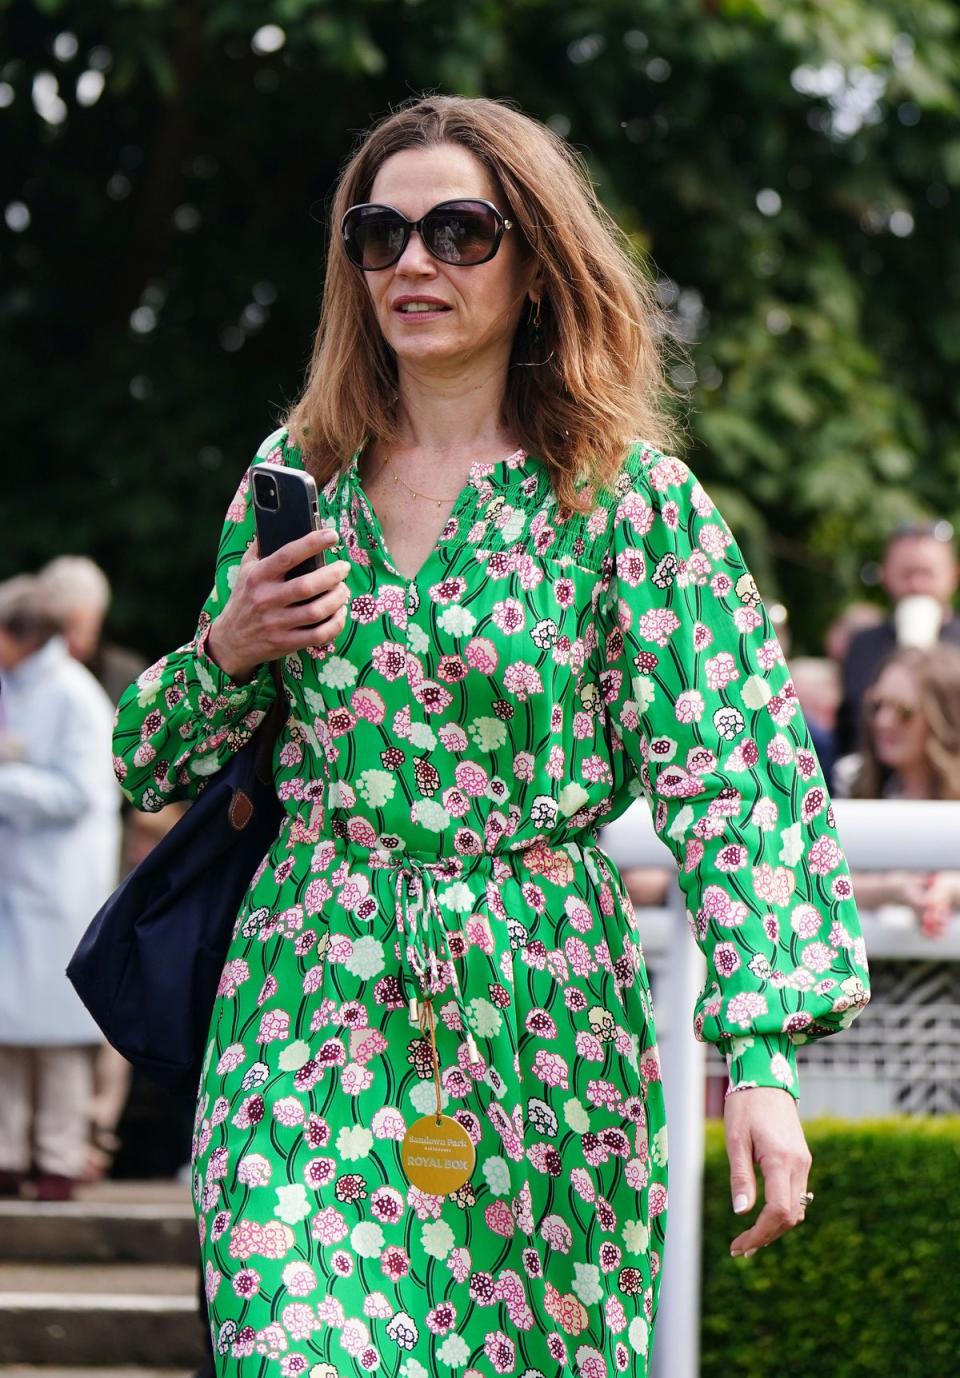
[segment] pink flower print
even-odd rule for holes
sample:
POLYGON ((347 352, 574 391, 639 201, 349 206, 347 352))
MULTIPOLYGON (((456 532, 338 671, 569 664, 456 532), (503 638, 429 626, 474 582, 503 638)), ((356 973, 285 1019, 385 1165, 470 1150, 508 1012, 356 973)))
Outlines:
POLYGON ((310 1306, 302 1302, 294 1302, 284 1307, 281 1316, 283 1326, 292 1340, 308 1340, 313 1332, 317 1327, 314 1312, 310 1306))
POLYGON ((342 1328, 345 1318, 342 1303, 334 1297, 326 1296, 317 1305, 316 1311, 318 1320, 323 1324, 338 1329, 342 1328))
POLYGON ((560 1215, 553 1214, 545 1217, 540 1226, 540 1233, 545 1242, 556 1252, 563 1254, 568 1254, 572 1246, 572 1232, 570 1227, 560 1215))
POLYGON ((221 1055, 216 1066, 217 1074, 223 1076, 235 1070, 242 1065, 246 1058, 246 1051, 243 1044, 237 1043, 230 1045, 221 1055))
POLYGON ((648 1199, 650 1217, 655 1218, 664 1213, 668 1205, 668 1196, 667 1189, 662 1183, 654 1183, 650 1188, 648 1199))
MULTIPOLYGON (((275 977, 271 974, 266 977, 257 998, 257 1005, 260 1007, 277 992, 278 985, 275 977)), ((271 916, 270 922, 271 926, 271 932, 275 924, 275 916, 271 916)))
POLYGON ((625 1166, 625 1179, 634 1191, 641 1191, 645 1189, 648 1183, 650 1170, 648 1161, 643 1158, 631 1158, 625 1166))
POLYGON ((470 667, 488 676, 496 671, 499 660, 498 652, 493 642, 483 637, 472 638, 465 648, 465 658, 470 667))
POLYGON ((720 691, 740 677, 740 673, 732 655, 726 652, 721 652, 706 661, 705 668, 707 685, 711 690, 720 691))
POLYGON ((390 1319, 394 1313, 394 1308, 382 1292, 374 1291, 365 1297, 363 1305, 364 1316, 374 1319, 390 1319))
POLYGON ((255 1221, 242 1220, 235 1223, 230 1233, 228 1251, 231 1258, 245 1259, 252 1255, 260 1253, 263 1237, 263 1227, 255 1221))
POLYGON ((435 1335, 445 1335, 455 1326, 457 1314, 456 1307, 448 1300, 428 1311, 425 1320, 427 1328, 435 1335))
POLYGON ((678 628, 680 624, 676 615, 668 609, 657 608, 642 614, 638 623, 639 634, 644 640, 652 642, 662 647, 666 647, 670 638, 678 628))
POLYGON ((405 1209, 403 1199, 399 1192, 392 1188, 384 1186, 375 1190, 370 1199, 370 1209, 375 1218, 383 1224, 391 1225, 397 1223, 401 1218, 405 1209))
POLYGON ((222 971, 217 991, 217 997, 232 998, 235 994, 238 986, 248 979, 250 975, 248 964, 242 959, 238 958, 226 962, 222 971))
POLYGON ((690 477, 690 470, 684 462, 672 456, 667 456, 661 458, 647 470, 651 486, 658 492, 664 492, 670 487, 681 487, 687 484, 690 477))
POLYGON ((826 875, 843 864, 843 855, 837 843, 830 837, 824 836, 817 839, 810 848, 807 855, 809 870, 815 874, 826 875))
POLYGON ((469 742, 464 730, 457 724, 449 723, 437 728, 437 734, 444 748, 451 753, 460 753, 467 749, 469 742))
POLYGON ((285 1256, 291 1249, 294 1243, 294 1235, 292 1230, 289 1226, 278 1221, 270 1221, 263 1225, 260 1250, 262 1256, 269 1259, 279 1259, 285 1256))
POLYGON ((701 776, 711 774, 716 768, 717 762, 716 757, 712 751, 705 747, 692 748, 688 753, 686 761, 686 768, 692 774, 701 776))
POLYGON ((739 952, 735 945, 731 943, 723 942, 716 945, 713 952, 713 965, 720 976, 728 978, 740 968, 741 962, 739 952))
POLYGON ((515 1228, 515 1223, 508 1204, 502 1199, 490 1203, 485 1209, 484 1217, 487 1228, 494 1234, 506 1238, 512 1238, 515 1228))
POLYGON ((625 521, 629 524, 636 535, 642 537, 649 533, 654 523, 654 515, 650 506, 640 494, 634 491, 626 494, 617 507, 615 518, 615 526, 625 521))
POLYGON ((470 1273, 471 1261, 469 1251, 461 1246, 452 1250, 447 1260, 447 1267, 451 1272, 456 1282, 461 1283, 465 1282, 470 1273))
POLYGON ((375 1138, 401 1140, 406 1132, 406 1124, 400 1112, 392 1107, 384 1107, 375 1112, 371 1122, 371 1129, 375 1138))
POLYGON ((303 904, 308 914, 322 914, 325 905, 331 898, 333 893, 327 881, 311 881, 303 898, 303 904))
POLYGON ((598 1253, 599 1266, 604 1273, 615 1271, 620 1265, 622 1258, 622 1253, 619 1247, 611 1241, 606 1240, 601 1243, 598 1253))
POLYGON ((539 1050, 535 1056, 532 1069, 534 1076, 548 1086, 569 1089, 569 1078, 567 1065, 563 1058, 557 1054, 551 1053, 545 1050, 539 1050))
POLYGON ((257 1038, 257 1042, 263 1044, 273 1041, 286 1040, 289 1036, 290 1014, 284 1010, 272 1010, 264 1013, 261 1021, 257 1038))
POLYGON ((768 671, 785 662, 783 652, 776 637, 764 641, 757 653, 758 662, 763 669, 768 671))
POLYGON ((548 1282, 546 1286, 543 1304, 544 1309, 565 1333, 575 1336, 581 1334, 588 1324, 588 1316, 585 1308, 573 1293, 562 1294, 548 1282))
POLYGON ((771 943, 775 943, 779 941, 779 920, 776 915, 769 913, 763 917, 763 925, 764 931, 768 939, 771 943))
POLYGON ((246 1129, 261 1122, 264 1116, 265 1110, 263 1098, 258 1094, 254 1094, 247 1097, 241 1104, 233 1119, 233 1123, 237 1128, 246 1129))
POLYGON ((501 1374, 506 1374, 514 1372, 516 1363, 516 1353, 514 1345, 510 1339, 500 1330, 487 1335, 484 1342, 484 1350, 496 1373, 501 1374))
POLYGON ((306 1374, 311 1362, 301 1354, 289 1354, 282 1359, 280 1365, 281 1378, 299 1378, 299 1375, 306 1374))
MULTIPOLYGON (((796 754, 797 766, 803 780, 807 781, 819 775, 819 763, 815 754, 804 749, 799 749, 796 754)), ((827 817, 831 827, 835 825, 829 809, 827 817)))
POLYGON ((591 1105, 602 1106, 618 1114, 622 1111, 622 1098, 620 1090, 612 1083, 603 1079, 593 1079, 588 1081, 587 1088, 587 1099, 591 1105))
POLYGON ((329 1206, 320 1211, 313 1219, 311 1226, 311 1233, 312 1237, 327 1246, 338 1243, 347 1235, 348 1229, 344 1216, 335 1207, 329 1206))
POLYGON ((754 890, 759 898, 778 907, 786 907, 795 888, 795 879, 792 872, 783 867, 772 867, 766 862, 752 870, 754 890))
POLYGON ((616 558, 616 577, 630 588, 636 588, 646 580, 646 563, 642 552, 634 547, 627 547, 618 552, 616 558))
POLYGON ((688 724, 700 721, 705 709, 705 705, 702 695, 697 690, 687 690, 678 695, 674 709, 677 722, 688 724))
POLYGON ((801 954, 801 960, 804 966, 809 970, 819 974, 830 969, 838 954, 836 949, 823 942, 811 942, 806 945, 801 954))
POLYGON ((307 1185, 311 1188, 317 1190, 329 1184, 334 1178, 336 1174, 336 1163, 332 1158, 320 1157, 308 1161, 304 1168, 303 1173, 307 1185))
POLYGON ((281 1098, 274 1102, 273 1109, 273 1114, 278 1123, 288 1127, 295 1127, 303 1123, 305 1112, 303 1104, 293 1096, 281 1098))
POLYGON ((442 713, 448 708, 453 701, 451 693, 436 682, 424 678, 421 683, 413 687, 414 698, 427 714, 442 713))
POLYGON ((702 859, 705 852, 705 847, 702 841, 695 839, 689 839, 685 846, 683 869, 686 874, 696 869, 702 859))
POLYGON ((381 676, 389 682, 393 682, 406 675, 406 653, 403 647, 391 642, 385 642, 373 649, 371 659, 373 667, 377 674, 381 676))
POLYGON ((410 1265, 409 1258, 405 1250, 394 1244, 383 1251, 380 1258, 381 1269, 385 1276, 396 1282, 406 1276, 409 1271, 410 1265))
MULTIPOLYGON (((758 611, 751 607, 742 606, 734 610, 733 621, 736 628, 741 634, 748 635, 761 625, 762 619, 758 611)), ((757 654, 761 668, 769 669, 770 667, 765 658, 762 649, 757 654)))
POLYGON ((743 869, 748 863, 749 855, 746 847, 739 844, 729 844, 723 847, 717 855, 715 862, 717 869, 722 872, 731 873, 743 869))
POLYGON ((237 1296, 245 1300, 256 1295, 259 1292, 261 1277, 253 1268, 242 1268, 237 1272, 232 1280, 232 1286, 237 1296))
POLYGON ((787 739, 782 734, 778 734, 767 744, 767 758, 774 764, 784 766, 789 764, 793 759, 794 753, 793 748, 787 739))
POLYGON ((481 797, 486 794, 490 784, 489 775, 483 767, 471 761, 464 761, 457 764, 454 771, 454 776, 458 788, 468 795, 474 797, 481 797))
POLYGON ((215 1269, 212 1263, 208 1261, 205 1268, 204 1289, 207 1302, 212 1304, 222 1280, 222 1275, 219 1271, 215 1269))
POLYGON ((737 927, 745 921, 747 914, 746 906, 741 901, 734 901, 720 886, 706 886, 703 893, 703 909, 710 920, 723 927, 737 927))
POLYGON ((292 873, 294 866, 294 860, 292 857, 284 860, 275 867, 273 874, 275 883, 278 887, 282 886, 292 873))
POLYGON ((273 1322, 256 1333, 256 1353, 272 1359, 279 1359, 281 1355, 288 1347, 286 1334, 279 1323, 273 1322))
POLYGON ((207 1176, 209 1180, 217 1180, 223 1178, 228 1170, 228 1149, 224 1146, 220 1146, 212 1152, 208 1161, 207 1176))
POLYGON ((755 1019, 767 1013, 768 1008, 766 1000, 760 993, 747 991, 738 993, 731 998, 727 1005, 726 1016, 729 1021, 742 1029, 746 1029, 752 1026, 755 1019))
POLYGON ((543 684, 540 674, 533 665, 520 661, 507 667, 503 679, 506 690, 521 702, 526 702, 530 694, 543 694, 543 684))
POLYGON ((587 1061, 602 1062, 605 1055, 603 1043, 594 1034, 584 1031, 580 1031, 576 1034, 575 1041, 576 1051, 580 1058, 587 1061))
POLYGON ((283 1283, 290 1295, 298 1297, 306 1296, 316 1289, 317 1283, 316 1275, 312 1267, 308 1264, 299 1260, 286 1265, 282 1274, 283 1283))
POLYGON ((386 712, 384 700, 379 693, 367 685, 354 691, 351 697, 351 708, 357 719, 377 725, 383 722, 386 712))

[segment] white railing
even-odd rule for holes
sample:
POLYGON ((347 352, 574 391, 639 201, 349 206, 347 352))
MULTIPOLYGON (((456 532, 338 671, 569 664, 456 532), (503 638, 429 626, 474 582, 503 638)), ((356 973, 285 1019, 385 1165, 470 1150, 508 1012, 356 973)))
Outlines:
MULTIPOLYGON (((651 964, 663 968, 655 993, 670 1147, 668 1241, 653 1362, 653 1378, 699 1378, 699 1342, 705 1050, 692 1034, 692 1011, 704 979, 705 963, 689 934, 679 888, 674 884, 665 908, 638 910, 639 936, 651 964)), ((842 800, 835 803, 839 833, 852 870, 861 871, 960 869, 960 802, 842 800)), ((898 959, 930 963, 960 963, 960 924, 954 923, 944 936, 933 940, 912 929, 887 927, 865 915, 863 921, 869 959, 898 959)), ((671 860, 654 832, 647 805, 639 800, 614 824, 602 831, 601 844, 621 870, 631 867, 662 867, 671 860)), ((869 1030, 870 1008, 841 1039, 851 1039, 861 1022, 869 1030)), ((805 1103, 808 1097, 801 1055, 801 1086, 805 1103)), ((960 1035, 953 1040, 960 1066, 960 1035)))

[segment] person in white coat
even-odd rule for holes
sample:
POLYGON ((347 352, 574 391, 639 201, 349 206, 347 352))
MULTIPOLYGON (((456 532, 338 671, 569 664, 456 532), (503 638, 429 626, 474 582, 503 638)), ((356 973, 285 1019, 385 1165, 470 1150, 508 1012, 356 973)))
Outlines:
POLYGON ((119 841, 119 801, 112 771, 112 704, 91 673, 71 658, 35 579, 24 575, 0 585, 0 1097, 0 1194, 15 1195, 33 1169, 40 1199, 67 1199, 85 1168, 88 1150, 93 1047, 100 1041, 100 1034, 68 982, 64 969, 87 925, 116 882, 119 841))

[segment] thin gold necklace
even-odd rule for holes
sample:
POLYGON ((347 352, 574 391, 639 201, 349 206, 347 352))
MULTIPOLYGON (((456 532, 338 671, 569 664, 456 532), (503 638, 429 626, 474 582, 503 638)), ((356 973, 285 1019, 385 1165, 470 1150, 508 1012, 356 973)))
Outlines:
POLYGON ((443 503, 455 501, 458 494, 451 497, 440 497, 423 493, 413 487, 402 478, 396 470, 388 456, 384 456, 384 464, 390 467, 395 483, 399 482, 403 486, 416 497, 420 497, 430 501, 436 502, 437 507, 441 508, 443 503))

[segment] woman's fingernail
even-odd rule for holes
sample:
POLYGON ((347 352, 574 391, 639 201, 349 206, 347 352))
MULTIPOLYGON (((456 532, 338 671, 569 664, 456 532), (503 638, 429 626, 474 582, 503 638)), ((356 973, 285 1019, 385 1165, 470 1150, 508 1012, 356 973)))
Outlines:
POLYGON ((757 1248, 753 1248, 744 1252, 744 1257, 750 1259, 758 1252, 757 1248))
POLYGON ((734 1213, 742 1213, 746 1211, 748 1207, 748 1199, 746 1195, 742 1194, 738 1194, 734 1199, 733 1204, 734 1213))

